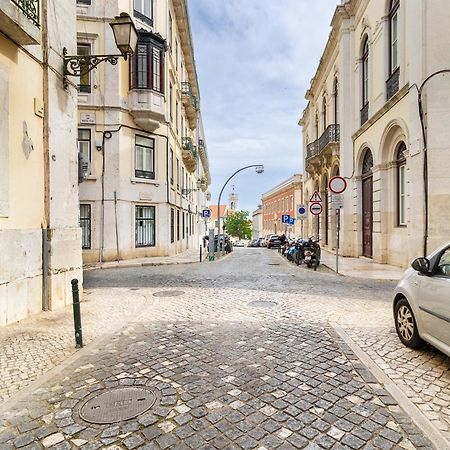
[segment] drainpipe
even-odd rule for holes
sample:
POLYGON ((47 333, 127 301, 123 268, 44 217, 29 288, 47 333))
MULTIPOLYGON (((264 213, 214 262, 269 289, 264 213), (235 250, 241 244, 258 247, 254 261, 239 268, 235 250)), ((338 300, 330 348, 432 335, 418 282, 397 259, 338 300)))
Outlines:
POLYGON ((424 183, 424 201, 425 215, 424 226, 423 249, 424 256, 426 256, 428 252, 429 215, 429 185, 428 162, 427 134, 425 124, 423 104, 423 91, 426 84, 433 78, 438 75, 450 73, 450 69, 444 69, 435 72, 428 76, 422 83, 418 91, 418 100, 419 116, 421 124, 424 147, 423 169, 424 183))
MULTIPOLYGON (((102 193, 101 200, 101 212, 100 229, 101 237, 100 241, 99 262, 103 262, 105 230, 105 174, 106 159, 105 146, 106 139, 110 139, 113 133, 119 132, 122 128, 126 128, 132 130, 140 132, 144 132, 154 136, 163 137, 166 141, 166 166, 167 188, 167 202, 169 205, 176 206, 170 202, 169 169, 169 145, 168 136, 143 130, 139 128, 134 127, 123 124, 101 124, 101 126, 117 126, 117 129, 103 131, 102 136, 102 146, 101 150, 102 154, 102 165, 101 188, 102 193)), ((119 248, 117 224, 117 209, 115 213, 116 227, 116 241, 118 260, 119 258, 119 248)), ((117 204, 117 194, 115 190, 114 197, 115 204, 117 204)))

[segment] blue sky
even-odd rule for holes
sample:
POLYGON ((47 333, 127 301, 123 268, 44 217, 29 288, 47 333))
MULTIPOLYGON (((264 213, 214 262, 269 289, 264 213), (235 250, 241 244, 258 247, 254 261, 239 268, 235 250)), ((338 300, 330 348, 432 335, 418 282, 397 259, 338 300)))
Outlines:
MULTIPOLYGON (((257 206, 262 194, 293 174, 303 172, 301 131, 298 121, 306 104, 304 95, 315 72, 328 37, 331 19, 338 0, 189 0, 190 15, 201 95, 201 106, 212 177, 211 204, 217 204, 219 191, 229 175, 241 167, 250 164, 264 164, 266 173, 258 175, 251 169, 243 172, 235 177, 232 181, 239 196, 239 208, 252 212, 257 206)), ((231 185, 225 191, 225 199, 231 191, 231 185)))

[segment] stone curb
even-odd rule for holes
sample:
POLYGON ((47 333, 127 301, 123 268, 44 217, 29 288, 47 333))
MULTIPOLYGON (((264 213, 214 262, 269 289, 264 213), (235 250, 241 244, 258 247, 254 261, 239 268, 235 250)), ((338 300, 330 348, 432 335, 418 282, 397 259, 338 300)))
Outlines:
MULTIPOLYGON (((126 264, 115 264, 106 266, 100 265, 102 266, 84 266, 83 269, 85 272, 93 270, 103 270, 121 268, 132 268, 143 267, 158 266, 181 265, 196 264, 196 263, 200 264, 199 259, 194 261, 169 262, 151 262, 135 263, 131 262, 126 264)), ((204 262, 206 261, 201 261, 204 262)))
POLYGON ((366 352, 364 352, 338 324, 329 322, 336 332, 350 348, 360 360, 378 381, 390 394, 404 411, 412 420, 415 424, 432 443, 437 450, 450 450, 450 443, 423 413, 414 405, 401 388, 386 375, 375 363, 366 352))

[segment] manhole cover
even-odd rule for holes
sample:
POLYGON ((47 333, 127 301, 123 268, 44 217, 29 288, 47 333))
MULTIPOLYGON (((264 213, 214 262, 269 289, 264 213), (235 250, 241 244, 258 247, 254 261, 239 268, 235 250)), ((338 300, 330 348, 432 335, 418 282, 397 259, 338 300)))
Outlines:
POLYGON ((276 307, 278 304, 276 302, 268 301, 253 301, 248 304, 248 305, 252 307, 259 308, 269 308, 276 307))
POLYGON ((180 296, 184 294, 184 291, 161 291, 153 294, 153 296, 158 297, 173 297, 180 296))
POLYGON ((110 424, 121 421, 132 419, 145 412, 153 406, 156 400, 156 395, 151 391, 145 388, 125 387, 104 392, 96 396, 84 403, 80 410, 79 414, 82 419, 87 422, 97 424, 110 424))

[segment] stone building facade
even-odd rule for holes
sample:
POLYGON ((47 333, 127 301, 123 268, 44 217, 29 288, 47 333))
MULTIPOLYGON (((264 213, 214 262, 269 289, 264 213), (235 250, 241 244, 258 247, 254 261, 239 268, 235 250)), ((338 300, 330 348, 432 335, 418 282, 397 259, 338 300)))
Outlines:
POLYGON ((300 237, 302 230, 302 221, 296 219, 294 225, 287 225, 282 223, 282 215, 289 215, 295 219, 297 215, 297 206, 303 203, 303 176, 299 174, 295 174, 275 187, 263 194, 261 199, 263 219, 262 230, 262 235, 266 236, 270 234, 277 234, 281 235, 283 232, 287 236, 300 237))
POLYGON ((81 237, 78 221, 78 199, 76 133, 76 87, 63 88, 63 46, 71 53, 76 53, 76 33, 75 6, 73 0, 61 0, 57 2, 43 2, 39 0, 21 1, 7 0, 0 3, 0 256, 0 325, 11 323, 43 310, 55 309, 71 302, 71 278, 82 280, 81 237))
POLYGON ((262 237, 263 237, 263 216, 262 205, 259 205, 257 209, 256 210, 252 212, 252 239, 258 239, 262 237))
POLYGON ((413 258, 427 253, 449 239, 450 207, 450 173, 448 169, 450 105, 448 101, 450 90, 450 56, 449 52, 450 34, 446 25, 450 22, 450 4, 445 0, 429 2, 414 2, 403 0, 343 0, 336 10, 331 24, 332 29, 317 71, 306 94, 308 104, 301 119, 305 165, 305 198, 309 199, 313 191, 319 191, 325 203, 324 213, 318 219, 308 218, 308 230, 319 233, 324 245, 330 248, 335 246, 335 215, 329 203, 328 180, 337 174, 347 179, 348 187, 344 194, 344 207, 342 211, 341 254, 345 256, 366 256, 378 262, 406 267, 413 258))
POLYGON ((116 65, 104 64, 79 80, 78 107, 78 139, 79 151, 88 162, 89 172, 80 187, 80 220, 83 237, 83 260, 87 262, 142 257, 173 255, 198 246, 204 227, 200 211, 208 205, 207 189, 211 182, 205 137, 200 114, 200 97, 189 18, 186 0, 129 0, 125 1, 77 0, 77 37, 79 53, 106 54, 117 53, 112 33, 107 22, 124 11, 131 16, 138 31, 138 42, 135 55, 126 61, 122 60, 116 65))

